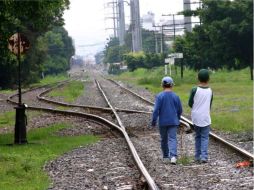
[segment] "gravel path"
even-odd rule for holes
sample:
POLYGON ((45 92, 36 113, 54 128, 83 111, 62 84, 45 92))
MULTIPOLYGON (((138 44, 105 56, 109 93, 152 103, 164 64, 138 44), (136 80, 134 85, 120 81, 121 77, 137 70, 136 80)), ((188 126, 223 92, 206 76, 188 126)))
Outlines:
POLYGON ((8 101, 6 101, 8 97, 8 95, 4 94, 0 94, 0 113, 3 113, 9 111, 13 111, 13 107, 15 107, 10 104, 6 102, 8 101))
POLYGON ((101 141, 93 145, 86 147, 81 147, 70 152, 65 154, 47 165, 46 169, 53 180, 52 188, 48 188, 54 190, 65 189, 90 190, 94 189, 98 190, 107 189, 130 189, 142 189, 142 185, 139 181, 139 173, 136 168, 130 155, 126 143, 124 143, 122 138, 109 138, 101 141))

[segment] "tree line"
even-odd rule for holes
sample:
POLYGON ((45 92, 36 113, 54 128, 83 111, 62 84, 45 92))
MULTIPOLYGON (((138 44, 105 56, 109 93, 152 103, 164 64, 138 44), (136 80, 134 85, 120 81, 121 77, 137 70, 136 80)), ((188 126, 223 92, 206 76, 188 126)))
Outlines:
MULTIPOLYGON (((182 64, 191 69, 198 70, 201 68, 209 68, 217 70, 222 68, 231 69, 240 69, 249 67, 251 79, 253 80, 253 0, 235 0, 231 1, 211 0, 201 0, 202 7, 201 7, 194 11, 186 11, 179 13, 188 16, 199 16, 201 24, 194 27, 192 32, 185 32, 185 34, 176 38, 171 49, 164 48, 166 53, 173 52, 182 52, 184 56, 182 60, 177 60, 176 64, 182 64)), ((164 58, 168 55, 156 55, 155 50, 155 39, 152 31, 142 30, 143 49, 144 49, 143 53, 131 53, 131 37, 128 33, 126 36, 125 46, 119 46, 119 42, 115 39, 111 38, 105 48, 104 55, 104 63, 111 63, 124 61, 128 66, 131 71, 141 67, 150 68, 164 64, 164 58)))
POLYGON ((196 70, 203 68, 219 69, 223 68, 230 69, 240 69, 248 67, 250 68, 250 76, 253 81, 253 0, 236 0, 232 1, 210 0, 202 0, 202 7, 196 11, 187 11, 183 13, 186 15, 199 16, 201 20, 201 25, 195 27, 192 32, 187 33, 183 36, 177 38, 174 44, 176 52, 183 52, 184 56, 182 60, 184 65, 196 70))
POLYGON ((53 74, 57 74, 66 71, 69 67, 69 60, 74 53, 74 49, 72 41, 67 32, 63 27, 64 22, 63 17, 64 10, 68 8, 70 3, 69 0, 39 1, 19 1, 5 0, 0 2, 0 81, 0 88, 12 88, 16 86, 17 82, 17 64, 16 57, 8 50, 8 38, 18 31, 26 36, 30 43, 30 49, 25 55, 21 57, 22 62, 21 67, 21 74, 22 84, 25 85, 38 81, 42 75, 53 74))

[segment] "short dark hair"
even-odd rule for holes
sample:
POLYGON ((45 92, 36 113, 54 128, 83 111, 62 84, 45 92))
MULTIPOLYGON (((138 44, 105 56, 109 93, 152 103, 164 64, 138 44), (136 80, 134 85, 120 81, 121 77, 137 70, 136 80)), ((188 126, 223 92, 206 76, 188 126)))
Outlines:
POLYGON ((166 88, 170 88, 174 85, 162 83, 162 87, 166 88))
POLYGON ((198 80, 201 82, 208 82, 209 80, 209 71, 206 69, 201 69, 198 74, 198 80))

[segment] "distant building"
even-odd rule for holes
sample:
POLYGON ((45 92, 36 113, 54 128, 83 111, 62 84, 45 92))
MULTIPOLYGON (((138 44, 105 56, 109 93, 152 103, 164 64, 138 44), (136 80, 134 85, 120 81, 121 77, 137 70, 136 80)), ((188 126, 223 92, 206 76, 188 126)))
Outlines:
POLYGON ((142 23, 141 21, 142 28, 147 29, 145 30, 150 30, 150 31, 154 30, 154 27, 153 27, 155 23, 154 18, 155 18, 155 14, 151 12, 148 12, 148 13, 142 16, 142 23))

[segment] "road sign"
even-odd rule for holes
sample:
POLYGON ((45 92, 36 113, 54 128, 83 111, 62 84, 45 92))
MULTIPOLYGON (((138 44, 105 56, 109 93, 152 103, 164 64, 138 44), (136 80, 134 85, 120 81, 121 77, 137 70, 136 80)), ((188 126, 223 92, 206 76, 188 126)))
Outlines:
POLYGON ((24 35, 19 33, 16 33, 12 35, 8 40, 8 48, 10 51, 16 55, 18 55, 19 47, 19 40, 20 42, 20 54, 24 54, 29 49, 30 45, 29 41, 28 40, 24 35))
POLYGON ((165 63, 167 63, 171 65, 175 64, 174 63, 174 58, 166 58, 165 61, 165 63))
POLYGON ((173 54, 169 54, 168 57, 171 58, 183 58, 183 53, 171 53, 173 54))
POLYGON ((183 58, 183 53, 175 53, 175 58, 183 58))

